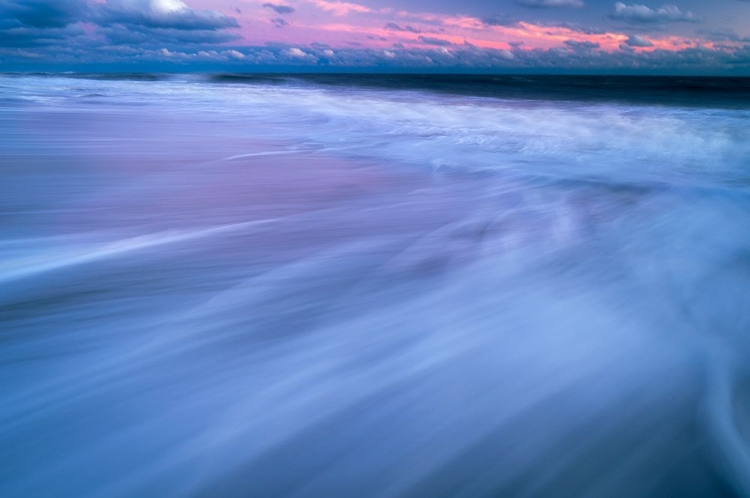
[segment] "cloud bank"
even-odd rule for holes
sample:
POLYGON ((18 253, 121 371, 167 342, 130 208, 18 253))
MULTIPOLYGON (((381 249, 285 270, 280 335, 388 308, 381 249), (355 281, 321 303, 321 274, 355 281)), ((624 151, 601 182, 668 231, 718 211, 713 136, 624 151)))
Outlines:
MULTIPOLYGON (((372 4, 329 0, 298 0, 293 4, 246 1, 240 10, 228 0, 0 0, 0 62, 7 71, 17 67, 48 69, 103 65, 110 67, 163 67, 169 70, 202 70, 222 64, 229 70, 246 71, 302 68, 319 71, 361 69, 411 71, 521 71, 745 73, 750 74, 750 34, 712 25, 693 10, 669 4, 654 8, 640 4, 612 3, 594 0, 517 0, 507 3, 509 11, 498 11, 494 1, 483 15, 451 14, 413 10, 397 10, 372 4), (594 22, 583 22, 597 7, 603 10, 594 22)), ((733 4, 750 12, 750 1, 738 0, 733 4)))
POLYGON ((633 5, 627 5, 620 2, 616 2, 614 12, 609 16, 613 19, 622 20, 631 23, 648 23, 671 22, 702 22, 700 18, 690 11, 684 12, 674 5, 665 5, 657 9, 652 9, 644 5, 635 4, 633 5))
POLYGON ((524 7, 533 8, 581 8, 585 6, 585 3, 581 0, 516 0, 516 4, 524 7))

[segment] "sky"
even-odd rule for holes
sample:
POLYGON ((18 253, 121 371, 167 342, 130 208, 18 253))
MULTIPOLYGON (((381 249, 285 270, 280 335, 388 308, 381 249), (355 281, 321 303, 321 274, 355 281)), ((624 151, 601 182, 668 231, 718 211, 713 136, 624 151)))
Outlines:
POLYGON ((750 0, 675 0, 676 4, 656 2, 633 3, 607 0, 248 0, 0 0, 0 71, 35 70, 137 70, 178 71, 205 70, 248 71, 487 72, 750 75, 750 0))

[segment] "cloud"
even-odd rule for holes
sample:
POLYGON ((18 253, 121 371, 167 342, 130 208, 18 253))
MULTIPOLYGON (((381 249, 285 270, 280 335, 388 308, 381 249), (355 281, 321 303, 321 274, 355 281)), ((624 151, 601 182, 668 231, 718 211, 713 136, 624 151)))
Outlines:
POLYGON ((647 39, 639 35, 630 35, 625 43, 628 47, 652 47, 653 43, 647 39))
POLYGON ((583 26, 579 24, 570 22, 547 22, 546 25, 553 27, 563 28, 579 33, 594 35, 606 34, 607 30, 599 27, 587 26, 583 26))
POLYGON ((186 62, 204 62, 208 61, 219 62, 227 62, 244 60, 247 55, 235 49, 225 50, 200 50, 196 52, 186 52, 162 48, 156 51, 148 51, 144 53, 144 56, 151 59, 156 58, 162 58, 169 61, 186 62))
POLYGON ((267 3, 263 3, 262 7, 271 9, 280 14, 290 14, 296 11, 293 7, 281 4, 267 3))
POLYGON ((144 45, 155 44, 220 44, 238 39, 239 36, 227 30, 240 27, 237 20, 219 11, 192 9, 180 0, 106 0, 100 4, 92 4, 90 20, 99 26, 98 32, 106 37, 110 44, 144 45))
POLYGON ((609 15, 610 18, 635 24, 642 23, 687 22, 700 22, 703 20, 690 11, 683 12, 676 5, 665 5, 657 9, 652 9, 644 5, 637 4, 629 5, 620 2, 616 2, 614 12, 609 15))
POLYGON ((294 57, 303 58, 308 56, 308 54, 302 50, 296 47, 294 47, 287 50, 287 54, 292 57, 294 57))
POLYGON ((87 33, 76 23, 80 20, 86 18, 88 6, 86 0, 71 0, 64 2, 57 0, 0 0, 0 48, 23 47, 39 47, 49 45, 56 45, 78 39, 87 33))
POLYGON ((0 28, 0 48, 21 47, 29 48, 34 47, 40 47, 52 45, 62 45, 72 43, 78 39, 86 36, 86 32, 80 26, 70 25, 62 28, 34 28, 25 26, 6 29, 0 28))
POLYGON ((595 42, 585 41, 567 40, 563 43, 569 47, 574 50, 592 50, 600 47, 600 44, 595 42))
POLYGON ((488 16, 481 19, 481 22, 488 26, 497 26, 512 27, 518 25, 518 20, 513 18, 506 14, 493 14, 495 15, 488 16))
POLYGON ((391 31, 405 32, 409 32, 417 34, 421 33, 422 31, 409 25, 403 27, 393 22, 389 22, 385 24, 385 29, 391 31))
POLYGON ((297 47, 291 47, 278 53, 277 58, 287 63, 309 65, 316 65, 321 59, 312 53, 309 53, 297 47))
POLYGON ((83 17, 88 6, 86 0, 67 0, 63 1, 57 0, 5 0, 0 3, 0 20, 8 21, 19 26, 23 26, 35 28, 62 28, 77 21, 83 17))
POLYGON ((219 30, 194 30, 159 28, 149 28, 134 26, 113 25, 101 27, 97 30, 98 34, 105 38, 109 45, 124 45, 128 46, 162 44, 199 45, 204 44, 221 44, 237 40, 239 36, 230 32, 219 30))
MULTIPOLYGON (((672 5, 655 8, 617 2, 609 17, 621 22, 619 29, 612 29, 612 21, 603 20, 609 25, 600 29, 557 20, 552 11, 535 11, 547 20, 524 22, 505 14, 487 15, 493 8, 487 0, 485 15, 446 15, 370 8, 376 2, 308 0, 306 9, 295 11, 295 16, 310 15, 297 30, 274 30, 270 24, 284 28, 293 17, 275 14, 296 4, 287 0, 270 0, 277 3, 257 3, 267 14, 247 19, 247 39, 232 45, 241 35, 233 6, 221 12, 197 7, 220 5, 204 0, 0 0, 0 57, 3 62, 33 57, 53 70, 62 63, 85 61, 92 64, 112 60, 124 65, 146 61, 151 68, 159 64, 195 64, 184 67, 206 68, 210 62, 249 68, 254 64, 277 64, 290 67, 326 64, 330 67, 396 67, 411 70, 450 68, 472 68, 537 70, 626 71, 630 68, 655 70, 681 68, 705 72, 713 68, 750 73, 750 47, 743 52, 738 47, 749 40, 742 33, 710 34, 709 26, 691 36, 670 34, 662 23, 701 21, 695 14, 672 5), (308 42, 315 37, 315 28, 327 44, 308 42), (645 36, 649 27, 661 30, 654 36, 645 36), (710 43, 714 40, 727 40, 724 44, 710 43), (348 14, 347 19, 332 19, 348 14), (387 44, 382 36, 390 34, 387 44)), ((576 2, 561 0, 517 0, 528 8, 574 7, 576 2)), ((592 22, 596 1, 606 2, 605 13, 616 0, 587 0, 590 9, 565 14, 582 22, 592 22)), ((733 6, 748 5, 749 0, 732 0, 733 6)))
MULTIPOLYGON (((750 46, 729 48, 687 47, 677 50, 654 49, 634 50, 623 41, 622 49, 610 52, 596 49, 585 41, 570 40, 561 47, 529 49, 517 43, 511 50, 487 49, 471 45, 453 44, 448 51, 442 46, 405 47, 401 45, 387 49, 362 47, 340 48, 333 50, 322 43, 303 45, 276 44, 263 46, 195 46, 191 48, 182 44, 146 45, 97 45, 89 41, 85 43, 66 43, 32 50, 12 49, 0 43, 0 54, 7 65, 19 61, 30 62, 33 55, 40 70, 56 67, 49 62, 61 64, 115 64, 119 67, 138 68, 138 64, 159 65, 170 67, 208 69, 218 71, 246 70, 250 68, 279 68, 302 67, 328 70, 332 67, 377 69, 386 68, 410 71, 434 71, 457 72, 485 69, 489 71, 597 72, 672 73, 696 73, 732 71, 750 72, 750 46)), ((631 43, 638 43, 633 36, 631 43)), ((657 46, 659 40, 651 40, 657 46)))
POLYGON ((240 28, 237 20, 218 11, 192 9, 180 0, 107 0, 96 9, 95 23, 105 26, 113 25, 136 26, 143 28, 194 30, 202 30, 211 31, 229 28, 240 28))
POLYGON ((354 13, 369 13, 373 10, 363 5, 349 2, 341 1, 317 0, 311 0, 311 2, 319 8, 325 11, 330 12, 337 16, 345 16, 354 13))
POLYGON ((585 3, 581 0, 516 0, 516 4, 524 7, 533 8, 581 8, 585 6, 585 3))
POLYGON ((55 44, 62 53, 64 43, 66 51, 72 45, 78 44, 91 50, 103 43, 110 46, 116 45, 161 44, 221 44, 240 38, 226 29, 240 27, 235 19, 217 11, 192 9, 180 0, 106 0, 102 2, 87 0, 0 0, 0 47, 41 47, 55 44), (95 32, 83 27, 83 22, 96 26, 95 32))
POLYGON ((431 45, 442 46, 446 46, 453 44, 449 41, 444 39, 430 37, 421 36, 417 38, 423 43, 431 45))

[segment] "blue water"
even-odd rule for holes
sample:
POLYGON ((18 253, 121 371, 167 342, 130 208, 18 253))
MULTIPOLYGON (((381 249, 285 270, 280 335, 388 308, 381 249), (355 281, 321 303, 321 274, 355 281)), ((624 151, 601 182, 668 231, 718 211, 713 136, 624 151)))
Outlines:
POLYGON ((493 92, 301 80, 255 81, 250 84, 194 76, 132 79, 0 75, 0 497, 578 497, 750 496, 750 103, 696 105, 701 93, 662 105, 643 98, 591 98, 586 88, 544 99, 535 91, 493 92))

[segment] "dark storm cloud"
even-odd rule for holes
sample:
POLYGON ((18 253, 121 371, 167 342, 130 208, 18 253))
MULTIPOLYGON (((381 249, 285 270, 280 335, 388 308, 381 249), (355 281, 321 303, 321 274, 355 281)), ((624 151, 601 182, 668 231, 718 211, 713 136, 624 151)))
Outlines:
POLYGON ((516 4, 524 7, 533 8, 582 8, 586 4, 581 0, 516 0, 516 4))
POLYGON ((615 4, 614 10, 609 16, 611 19, 620 20, 635 24, 643 24, 674 22, 701 22, 701 18, 690 11, 681 11, 676 5, 665 5, 656 9, 652 9, 644 5, 637 4, 629 5, 619 2, 615 4))
POLYGON ((271 9, 280 14, 290 14, 296 11, 293 7, 281 4, 267 3, 263 3, 262 7, 271 9))

